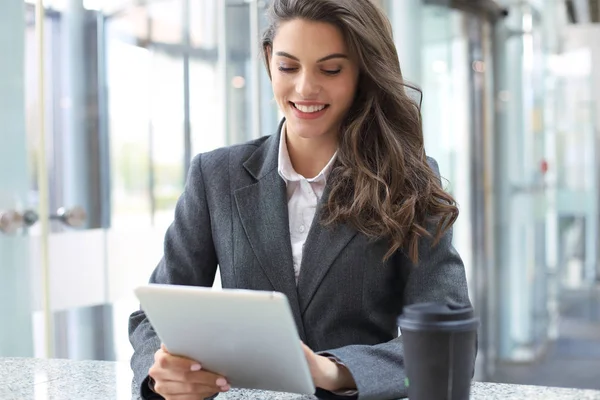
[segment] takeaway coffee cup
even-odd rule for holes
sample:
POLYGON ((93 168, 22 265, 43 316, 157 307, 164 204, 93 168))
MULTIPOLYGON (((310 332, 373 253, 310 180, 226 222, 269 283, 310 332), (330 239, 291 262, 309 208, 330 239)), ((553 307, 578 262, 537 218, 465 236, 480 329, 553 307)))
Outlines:
POLYGON ((409 400, 469 400, 471 383, 476 353, 476 337, 479 324, 479 319, 475 317, 472 308, 454 309, 446 305, 434 303, 422 303, 405 307, 399 323, 403 339, 406 372, 407 378, 405 383, 408 387, 409 400))

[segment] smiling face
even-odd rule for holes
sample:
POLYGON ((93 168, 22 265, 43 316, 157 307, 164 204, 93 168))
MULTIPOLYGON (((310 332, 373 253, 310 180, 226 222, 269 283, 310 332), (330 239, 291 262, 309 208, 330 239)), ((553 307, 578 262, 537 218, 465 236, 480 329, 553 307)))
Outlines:
POLYGON ((344 40, 342 33, 336 26, 326 23, 295 19, 281 24, 273 41, 273 47, 270 52, 269 64, 275 98, 286 119, 287 134, 306 139, 316 138, 336 140, 341 124, 353 102, 358 82, 359 67, 352 59, 344 40))

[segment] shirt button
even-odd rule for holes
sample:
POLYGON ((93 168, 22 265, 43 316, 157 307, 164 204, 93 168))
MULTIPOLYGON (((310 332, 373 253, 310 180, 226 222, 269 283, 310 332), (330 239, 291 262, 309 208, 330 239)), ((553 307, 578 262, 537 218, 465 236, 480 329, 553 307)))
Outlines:
POLYGON ((305 227, 306 226, 302 225, 299 227, 299 231, 300 233, 304 233, 305 229, 305 227))

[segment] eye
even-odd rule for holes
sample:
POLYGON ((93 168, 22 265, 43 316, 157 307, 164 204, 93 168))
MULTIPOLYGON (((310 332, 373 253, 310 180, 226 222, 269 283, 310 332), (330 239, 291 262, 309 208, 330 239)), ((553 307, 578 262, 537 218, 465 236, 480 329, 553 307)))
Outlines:
POLYGON ((341 71, 341 69, 336 69, 338 70, 323 70, 324 73, 328 75, 333 75, 331 76, 339 74, 341 71))
POLYGON ((298 69, 296 68, 290 68, 286 67, 280 66, 278 67, 279 71, 286 73, 290 73, 295 71, 298 69))

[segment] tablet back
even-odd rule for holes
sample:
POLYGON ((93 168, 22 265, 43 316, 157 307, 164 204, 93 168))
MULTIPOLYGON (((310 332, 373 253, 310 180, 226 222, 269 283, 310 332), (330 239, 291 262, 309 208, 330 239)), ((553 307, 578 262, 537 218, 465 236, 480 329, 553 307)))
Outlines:
POLYGON ((214 290, 209 288, 188 286, 152 284, 136 288, 135 292, 148 319, 162 342, 171 354, 184 356, 198 361, 204 369, 223 375, 227 378, 232 387, 309 394, 313 394, 315 390, 287 298, 283 293, 232 289, 214 290))

